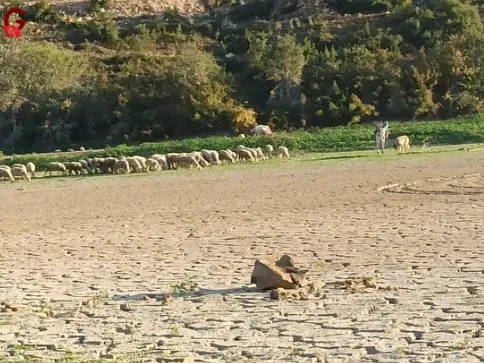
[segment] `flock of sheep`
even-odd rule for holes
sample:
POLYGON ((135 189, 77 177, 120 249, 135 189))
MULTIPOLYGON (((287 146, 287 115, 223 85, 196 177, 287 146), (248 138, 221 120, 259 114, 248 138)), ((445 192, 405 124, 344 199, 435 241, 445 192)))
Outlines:
MULTIPOLYGON (((47 164, 44 176, 56 172, 66 175, 97 174, 105 173, 122 174, 145 172, 153 172, 163 170, 190 169, 195 168, 200 171, 202 167, 213 165, 231 164, 241 162, 256 162, 273 158, 273 157, 290 158, 288 147, 281 146, 275 148, 269 144, 261 148, 250 148, 239 144, 234 151, 227 149, 218 151, 205 149, 188 153, 155 154, 148 158, 138 156, 114 158, 115 157, 81 159, 77 162, 51 162, 47 164)), ((15 164, 11 166, 0 165, 0 179, 7 179, 13 182, 16 178, 30 181, 35 175, 36 168, 34 163, 29 162, 25 164, 15 164)))

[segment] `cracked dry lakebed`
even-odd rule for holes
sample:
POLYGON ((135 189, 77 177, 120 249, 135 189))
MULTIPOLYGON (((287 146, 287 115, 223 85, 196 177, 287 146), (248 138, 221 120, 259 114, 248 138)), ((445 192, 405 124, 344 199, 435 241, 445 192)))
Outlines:
POLYGON ((259 167, 204 169, 201 173, 184 171, 134 176, 47 178, 26 183, 0 183, 0 362, 89 362, 160 362, 484 362, 484 270, 483 251, 484 199, 483 152, 414 156, 387 159, 306 162, 282 161, 259 167), (325 282, 322 293, 303 301, 271 300, 268 292, 257 292, 249 282, 255 259, 274 252, 291 254, 297 266, 308 269, 308 279, 325 282), (376 282, 361 289, 349 288, 345 281, 367 277, 376 282))

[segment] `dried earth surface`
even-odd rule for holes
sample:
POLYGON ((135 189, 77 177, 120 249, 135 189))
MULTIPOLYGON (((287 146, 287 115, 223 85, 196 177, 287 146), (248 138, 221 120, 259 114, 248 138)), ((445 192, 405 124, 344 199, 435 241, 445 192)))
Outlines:
POLYGON ((198 172, 159 173, 146 176, 119 176, 55 178, 16 184, 1 183, 0 230, 0 354, 6 362, 45 358, 76 362, 79 358, 111 360, 118 358, 135 362, 472 362, 484 361, 484 271, 483 252, 484 179, 482 175, 484 153, 459 153, 376 160, 282 162, 262 167, 228 168, 198 172), (271 301, 268 293, 253 292, 249 281, 255 258, 276 251, 291 254, 298 266, 309 268, 308 278, 326 282, 322 295, 305 301, 271 301), (375 277, 378 286, 353 291, 338 283, 364 277, 375 277), (382 185, 451 176, 409 186, 377 191, 382 185), (172 300, 163 296, 173 290, 172 300))

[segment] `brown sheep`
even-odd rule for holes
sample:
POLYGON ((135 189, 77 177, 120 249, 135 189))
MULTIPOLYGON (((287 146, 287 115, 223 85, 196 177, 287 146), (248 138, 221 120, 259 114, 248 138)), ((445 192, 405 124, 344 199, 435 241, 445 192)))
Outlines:
POLYGON ((65 162, 63 163, 68 173, 66 174, 70 175, 72 171, 74 175, 81 175, 82 169, 83 171, 82 164, 78 162, 65 162))
POLYGON ((240 160, 243 161, 247 161, 254 162, 255 160, 250 150, 246 149, 239 149, 237 152, 237 154, 240 160))
POLYGON ((398 150, 398 152, 402 152, 406 150, 410 150, 410 143, 409 138, 407 135, 403 135, 396 138, 393 145, 395 150, 398 150))
POLYGON ((201 171, 201 167, 199 163, 193 155, 180 155, 175 158, 175 159, 176 164, 181 168, 186 167, 191 168, 193 164, 196 168, 198 169, 197 170, 201 171))
POLYGON ((62 173, 64 175, 68 174, 67 173, 67 170, 65 165, 63 163, 59 162, 51 162, 47 164, 45 174, 44 172, 44 177, 48 172, 50 176, 52 176, 52 172, 55 171, 62 173))

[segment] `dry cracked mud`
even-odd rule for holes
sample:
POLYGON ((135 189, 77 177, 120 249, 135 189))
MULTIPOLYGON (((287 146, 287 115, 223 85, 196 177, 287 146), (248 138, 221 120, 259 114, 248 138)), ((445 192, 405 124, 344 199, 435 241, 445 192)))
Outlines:
POLYGON ((1 184, 0 231, 0 354, 8 362, 13 361, 68 358, 67 363, 77 358, 113 360, 119 358, 135 362, 476 362, 484 360, 484 291, 483 232, 484 195, 464 192, 484 187, 484 180, 475 175, 469 179, 463 176, 483 171, 483 153, 461 153, 382 160, 326 162, 283 162, 272 166, 155 174, 143 176, 37 179, 28 184, 1 184), (255 259, 276 250, 293 256, 297 265, 309 269, 308 278, 326 282, 322 295, 303 301, 271 301, 268 293, 253 292, 249 281, 255 259), (381 185, 434 178, 419 184, 420 190, 457 190, 461 193, 420 193, 376 191, 381 185), (380 288, 348 289, 345 280, 370 276, 380 288), (447 186, 431 180, 459 175, 447 186))

